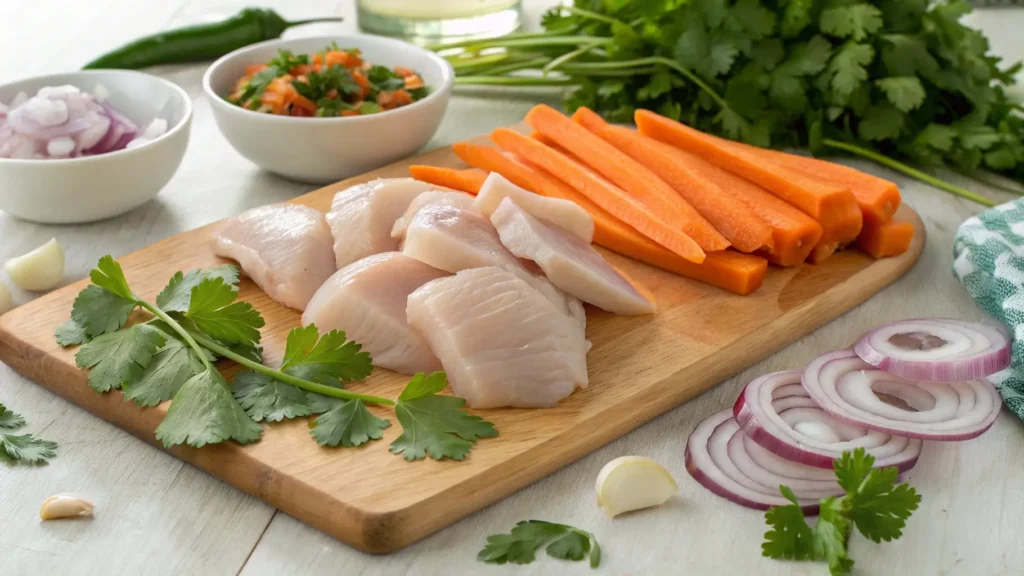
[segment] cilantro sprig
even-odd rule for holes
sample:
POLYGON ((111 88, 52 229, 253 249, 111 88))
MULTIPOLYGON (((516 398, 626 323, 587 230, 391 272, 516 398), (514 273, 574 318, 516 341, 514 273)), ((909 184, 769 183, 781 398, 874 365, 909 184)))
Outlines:
POLYGON ((585 105, 615 122, 631 122, 636 108, 649 109, 710 133, 764 147, 807 147, 815 155, 847 153, 869 159, 960 196, 991 206, 990 200, 909 165, 949 166, 973 175, 984 168, 1024 183, 1024 106, 1006 94, 1023 63, 1005 63, 991 52, 987 37, 962 22, 972 8, 968 0, 880 0, 785 0, 647 1, 639 2, 575 0, 571 5, 552 8, 542 20, 545 31, 432 46, 452 62, 459 85, 574 85, 564 104, 570 111, 585 105))
POLYGON ((780 486, 780 493, 793 504, 769 509, 766 514, 766 522, 771 528, 765 535, 762 551, 763 556, 778 559, 826 561, 833 576, 848 574, 855 562, 846 554, 853 525, 863 535, 874 542, 891 541, 900 537, 906 521, 922 500, 920 495, 906 483, 898 484, 898 471, 895 467, 873 468, 875 459, 861 447, 851 452, 845 452, 834 464, 835 478, 847 495, 821 499, 818 519, 813 528, 807 524, 796 496, 788 486, 780 486))
POLYGON ((26 426, 26 420, 22 416, 7 409, 4 405, 0 403, 0 462, 16 464, 42 464, 56 455, 57 443, 37 438, 31 434, 14 434, 14 431, 26 426))
MULTIPOLYGON (((82 345, 75 357, 78 366, 88 371, 88 384, 99 394, 121 388, 126 399, 146 407, 172 400, 165 419, 156 429, 156 437, 168 447, 182 443, 197 447, 232 440, 244 444, 260 440, 263 430, 259 423, 319 415, 310 425, 312 438, 320 445, 354 447, 382 438, 390 422, 373 414, 367 405, 393 406, 403 430, 390 449, 410 460, 426 458, 463 460, 477 439, 497 435, 492 424, 465 412, 463 399, 438 394, 448 385, 444 372, 415 375, 397 400, 345 390, 344 383, 368 378, 373 368, 371 356, 339 330, 321 334, 315 325, 294 328, 288 335, 281 367, 264 366, 259 342, 264 319, 249 303, 237 300, 238 269, 230 265, 175 273, 153 303, 134 295, 119 264, 105 255, 90 275, 92 283, 76 297, 70 320, 57 327, 56 340, 63 346, 82 345), (214 363, 219 358, 231 360, 245 368, 229 383, 214 363), (139 308, 151 314, 150 319, 132 316, 139 308)), ((17 418, 0 408, 0 429, 17 423, 17 418)), ((15 436, 8 451, 32 449, 27 440, 15 436)))
POLYGON ((488 536, 486 545, 478 555, 478 560, 488 563, 501 564, 530 564, 536 559, 536 553, 543 545, 548 555, 554 558, 578 561, 588 557, 591 568, 598 568, 601 558, 601 548, 593 534, 568 525, 536 520, 520 521, 508 534, 500 534, 488 536))

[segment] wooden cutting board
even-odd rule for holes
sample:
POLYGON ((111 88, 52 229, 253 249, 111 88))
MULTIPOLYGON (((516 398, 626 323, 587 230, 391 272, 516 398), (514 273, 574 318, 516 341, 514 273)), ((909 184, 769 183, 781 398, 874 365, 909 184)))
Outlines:
MULTIPOLYGON (((862 302, 911 268, 922 252, 926 233, 918 216, 908 208, 901 209, 918 229, 911 249, 900 257, 875 261, 855 250, 839 253, 820 266, 770 270, 760 291, 745 298, 608 253, 609 259, 657 299, 659 313, 641 317, 618 317, 589 309, 587 335, 594 345, 589 354, 590 385, 549 410, 503 409, 480 411, 500 432, 497 438, 480 440, 464 462, 426 460, 410 463, 388 452, 388 445, 401 431, 390 411, 374 408, 375 413, 394 421, 381 440, 353 450, 319 448, 309 435, 306 418, 269 426, 260 442, 246 446, 229 443, 197 449, 179 446, 170 450, 176 456, 277 507, 287 513, 363 551, 381 554, 397 550, 551 473, 676 406, 796 340, 862 302)), ((47 295, 0 317, 0 359, 28 378, 154 445, 154 432, 169 404, 146 410, 124 401, 120 392, 98 395, 87 386, 86 374, 75 367, 72 350, 63 350, 54 342, 54 327, 69 317, 74 298, 87 283, 87 279, 47 295)), ((224 263, 207 248, 212 225, 172 237, 119 259, 134 292, 152 302, 173 272, 224 263)), ((268 323, 262 334, 267 363, 279 363, 288 331, 299 324, 299 314, 274 303, 249 280, 242 280, 240 297, 257 307, 268 323)), ((406 176, 409 164, 463 166, 450 149, 442 149, 310 193, 293 201, 326 211, 335 192, 372 178, 406 176)), ((356 391, 396 398, 408 378, 379 368, 368 381, 348 386, 356 391)), ((679 430, 681 440, 691 431, 679 430)))

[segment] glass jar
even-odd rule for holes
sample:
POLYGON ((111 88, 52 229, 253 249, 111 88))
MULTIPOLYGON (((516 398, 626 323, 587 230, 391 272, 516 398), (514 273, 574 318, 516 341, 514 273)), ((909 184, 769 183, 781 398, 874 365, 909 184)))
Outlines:
POLYGON ((522 23, 522 0, 357 0, 359 26, 365 32, 400 37, 419 43, 435 43, 464 38, 500 36, 516 30, 522 23))

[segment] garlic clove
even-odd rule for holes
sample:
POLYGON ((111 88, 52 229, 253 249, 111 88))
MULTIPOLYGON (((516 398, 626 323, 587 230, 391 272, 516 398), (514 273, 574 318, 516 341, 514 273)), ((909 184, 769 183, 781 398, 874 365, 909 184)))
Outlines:
POLYGON ((30 291, 42 291, 49 290, 57 286, 63 278, 65 263, 65 255, 63 249, 57 240, 54 238, 45 244, 21 256, 8 260, 4 265, 5 270, 14 284, 22 289, 30 291))
POLYGON ((0 315, 14 308, 12 295, 6 285, 0 282, 0 315))
POLYGON ((662 505, 674 496, 678 491, 678 486, 669 472, 658 463, 648 458, 635 456, 625 456, 614 459, 604 466, 598 475, 596 486, 598 504, 610 518, 626 512, 662 505))
POLYGON ((91 516, 93 513, 94 506, 91 502, 70 494, 60 494, 47 498, 43 503, 40 510, 40 517, 43 521, 47 520, 87 516, 91 516))

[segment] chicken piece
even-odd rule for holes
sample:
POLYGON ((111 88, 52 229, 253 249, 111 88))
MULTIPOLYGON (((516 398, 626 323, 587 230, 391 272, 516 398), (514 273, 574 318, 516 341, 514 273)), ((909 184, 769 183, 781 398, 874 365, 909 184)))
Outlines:
POLYGON ((315 292, 336 271, 332 247, 333 239, 323 213, 310 207, 293 204, 275 204, 252 209, 224 221, 213 234, 212 245, 214 254, 236 260, 247 275, 274 300, 291 308, 303 310, 315 292))
POLYGON ((486 217, 490 217, 505 198, 510 198, 525 211, 534 217, 543 219, 579 237, 588 244, 592 243, 594 234, 594 218, 577 204, 567 200, 542 196, 517 186, 496 172, 492 172, 485 181, 474 202, 474 207, 486 217))
POLYGON ((327 218, 334 240, 334 250, 337 270, 367 256, 383 252, 396 251, 399 242, 391 237, 391 232, 396 220, 403 215, 413 199, 421 193, 438 190, 437 186, 408 178, 380 179, 351 187, 336 194, 327 218))
POLYGON ((414 215, 423 207, 432 204, 438 204, 467 209, 473 209, 474 199, 472 195, 462 192, 454 191, 448 192, 440 190, 425 192, 415 197, 408 207, 403 215, 396 220, 391 232, 392 238, 400 240, 404 239, 407 226, 414 215))
POLYGON ((427 282, 449 275, 398 252, 387 252, 370 256, 353 263, 338 271, 316 292, 302 317, 302 325, 315 324, 322 333, 334 329, 345 331, 349 339, 361 344, 363 350, 369 352, 376 366, 408 374, 441 370, 441 364, 420 335, 410 330, 407 322, 406 311, 408 295, 427 282))
POLYGON ((585 340, 575 321, 557 310, 549 300, 516 275, 502 268, 486 267, 461 271, 454 276, 431 281, 409 295, 407 310, 409 324, 424 336, 443 365, 454 393, 474 408, 517 407, 550 407, 569 395, 578 386, 585 388, 588 384, 585 340))
POLYGON ((510 198, 505 198, 491 218, 503 244, 516 256, 534 261, 555 286, 584 301, 616 314, 633 315, 653 313, 656 307, 642 295, 624 278, 589 244, 562 229, 535 218, 520 207, 510 198))

